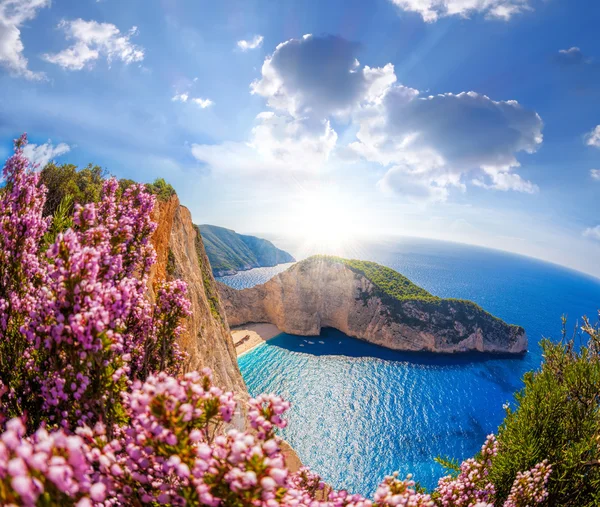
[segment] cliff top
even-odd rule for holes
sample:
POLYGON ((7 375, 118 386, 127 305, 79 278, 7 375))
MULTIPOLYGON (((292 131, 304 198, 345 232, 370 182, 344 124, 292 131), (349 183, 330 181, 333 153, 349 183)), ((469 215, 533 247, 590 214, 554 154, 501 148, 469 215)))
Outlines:
MULTIPOLYGON (((450 302, 462 306, 466 309, 474 310, 476 314, 482 314, 495 320, 504 323, 501 319, 491 314, 472 301, 452 298, 443 298, 433 295, 393 269, 386 267, 374 262, 324 255, 314 255, 297 264, 311 264, 317 262, 339 263, 344 265, 356 273, 368 279, 375 287, 381 298, 388 300, 402 302, 417 301, 429 304, 433 306, 442 306, 450 302)), ((511 326, 522 330, 521 327, 509 324, 511 326)))

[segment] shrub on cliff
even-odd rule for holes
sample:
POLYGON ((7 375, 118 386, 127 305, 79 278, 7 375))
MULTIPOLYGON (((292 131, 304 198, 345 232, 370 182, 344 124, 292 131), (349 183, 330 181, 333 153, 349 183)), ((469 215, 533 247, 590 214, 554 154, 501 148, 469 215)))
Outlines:
POLYGON ((147 190, 154 195, 159 199, 163 201, 168 201, 176 193, 173 187, 162 178, 157 178, 154 182, 146 185, 147 190))
POLYGON ((586 321, 583 330, 588 336, 588 345, 577 350, 573 340, 554 343, 548 340, 543 341, 544 362, 539 371, 526 374, 524 379, 525 387, 516 396, 516 407, 508 410, 498 435, 499 451, 493 462, 490 478, 496 486, 500 498, 506 498, 517 471, 529 468, 542 459, 548 459, 553 468, 548 487, 548 505, 565 506, 600 506, 600 332, 586 321))
MULTIPOLYGON (((23 155, 25 136, 16 141, 16 152, 4 166, 5 189, 0 196, 0 423, 5 427, 0 436, 0 504, 33 506, 194 505, 243 507, 258 506, 363 507, 372 506, 488 506, 495 501, 495 489, 487 477, 491 460, 498 450, 494 437, 489 437, 479 456, 462 464, 458 476, 443 478, 433 496, 415 490, 412 480, 400 480, 396 474, 384 479, 371 501, 342 491, 329 492, 325 501, 314 500, 323 485, 307 468, 291 474, 286 468, 275 429, 286 426, 282 416, 290 404, 270 394, 249 401, 247 411, 250 433, 228 428, 236 407, 233 395, 212 385, 209 371, 176 377, 181 360, 176 344, 181 319, 189 310, 185 285, 179 280, 157 286, 154 304, 146 296, 149 270, 156 256, 149 240, 155 226, 150 219, 155 198, 141 185, 130 185, 121 193, 116 179, 104 181, 98 203, 76 204, 72 217, 60 210, 60 224, 49 237, 47 228, 58 218, 44 217, 46 189, 23 155)), ((522 507, 543 501, 550 467, 542 461, 528 472, 517 475, 504 507, 522 507)))
POLYGON ((99 421, 110 424, 123 419, 121 396, 131 378, 145 378, 151 371, 166 370, 175 373, 179 364, 176 340, 179 330, 179 318, 188 311, 189 303, 185 298, 186 287, 179 281, 157 286, 157 303, 151 306, 146 297, 149 270, 156 256, 149 240, 156 225, 149 219, 155 200, 142 186, 133 185, 119 196, 117 180, 110 179, 103 182, 99 203, 77 204, 70 219, 66 231, 55 230, 52 239, 47 235, 54 218, 43 216, 47 189, 40 182, 40 174, 30 169, 22 151, 27 139, 23 137, 17 141, 15 155, 8 160, 4 169, 5 189, 0 200, 0 400, 4 417, 26 416, 30 429, 43 424, 73 429, 80 424, 92 425, 99 421))
MULTIPOLYGON (((47 193, 44 208, 44 216, 53 216, 67 197, 73 203, 82 205, 100 202, 104 185, 109 176, 106 170, 96 165, 88 164, 83 170, 72 164, 57 164, 50 162, 40 171, 40 181, 47 189, 47 193)), ((158 178, 153 182, 145 185, 147 191, 163 201, 167 201, 175 192, 174 188, 162 178, 158 178)), ((120 195, 130 187, 135 185, 134 181, 127 179, 120 179, 117 192, 120 195)))
POLYGON ((51 162, 42 169, 40 175, 41 182, 48 190, 44 206, 44 216, 54 215, 60 205, 67 196, 71 196, 74 203, 84 204, 92 202, 99 202, 104 182, 107 176, 107 172, 99 166, 94 166, 90 164, 83 169, 78 170, 76 165, 68 164, 57 165, 51 162))

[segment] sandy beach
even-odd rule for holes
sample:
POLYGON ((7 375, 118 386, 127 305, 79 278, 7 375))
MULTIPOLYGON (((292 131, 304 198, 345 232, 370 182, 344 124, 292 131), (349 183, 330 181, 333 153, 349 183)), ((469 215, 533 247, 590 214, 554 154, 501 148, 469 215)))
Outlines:
POLYGON ((275 325, 266 323, 256 323, 254 324, 248 324, 231 329, 233 341, 236 349, 237 358, 238 357, 259 345, 282 333, 275 325))

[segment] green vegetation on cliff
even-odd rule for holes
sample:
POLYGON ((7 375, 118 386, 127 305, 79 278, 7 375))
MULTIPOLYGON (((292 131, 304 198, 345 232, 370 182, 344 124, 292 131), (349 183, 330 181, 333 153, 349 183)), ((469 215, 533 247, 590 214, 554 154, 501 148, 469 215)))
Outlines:
POLYGON ((207 250, 204 244, 203 238, 200 232, 200 228, 196 225, 195 245, 199 263, 201 267, 204 291, 210 306, 212 316, 222 323, 225 321, 219 310, 219 305, 218 292, 215 284, 210 275, 210 269, 208 263, 204 260, 207 250))
POLYGON ((416 285, 408 279, 393 269, 380 265, 374 262, 332 257, 335 260, 344 264, 354 271, 359 273, 366 277, 377 287, 386 294, 398 300, 417 299, 441 299, 434 296, 422 288, 416 285))
POLYGON ((549 460, 553 470, 548 485, 548 505, 555 506, 591 507, 600 505, 600 331, 585 320, 583 330, 587 337, 579 336, 576 342, 587 344, 579 348, 574 339, 566 340, 564 330, 562 342, 556 343, 546 339, 542 341, 544 361, 539 371, 525 373, 524 388, 515 395, 515 404, 506 408, 506 417, 498 432, 499 451, 492 463, 490 478, 496 487, 499 498, 505 499, 509 493, 513 479, 517 472, 542 457, 549 460))
POLYGON ((210 263, 216 277, 227 273, 259 267, 273 266, 284 263, 296 261, 289 253, 275 247, 270 241, 257 237, 239 234, 232 230, 216 226, 204 224, 199 226, 210 263))
MULTIPOLYGON (((453 312, 457 321, 462 321, 463 319, 474 320, 483 327, 489 322, 505 324, 502 320, 494 316, 472 301, 450 298, 441 298, 433 295, 393 269, 383 266, 374 262, 323 255, 317 255, 307 259, 303 262, 321 259, 326 262, 334 262, 343 264, 353 271, 367 278, 375 287, 378 294, 396 313, 404 322, 414 324, 418 322, 407 316, 402 307, 402 303, 413 301, 418 301, 424 311, 440 310, 447 313, 453 312)), ((517 330, 522 331, 521 327, 510 325, 517 330)), ((365 294, 365 299, 369 296, 365 294)))
MULTIPOLYGON (((54 215, 66 198, 70 204, 85 204, 99 201, 104 181, 110 176, 108 172, 99 166, 90 164, 81 170, 74 164, 66 164, 58 165, 52 162, 44 167, 41 172, 41 181, 48 189, 47 197, 44 207, 44 216, 54 215)), ((152 183, 146 184, 146 189, 160 200, 166 201, 175 194, 174 188, 163 179, 159 178, 152 183)), ((121 179, 119 182, 120 190, 123 191, 136 182, 128 179, 121 179)))

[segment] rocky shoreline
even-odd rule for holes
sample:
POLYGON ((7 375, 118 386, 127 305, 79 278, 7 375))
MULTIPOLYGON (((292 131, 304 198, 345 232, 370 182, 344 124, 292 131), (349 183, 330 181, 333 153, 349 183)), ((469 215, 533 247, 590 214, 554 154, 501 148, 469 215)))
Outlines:
POLYGON ((426 351, 444 353, 481 352, 507 354, 524 354, 527 350, 527 338, 523 328, 505 323, 469 301, 436 298, 417 287, 426 297, 395 299, 384 292, 368 278, 348 265, 333 258, 314 257, 298 263, 265 283, 249 289, 236 290, 218 282, 218 288, 230 325, 239 326, 250 323, 270 323, 285 333, 307 336, 318 336, 324 327, 332 327, 352 337, 395 350, 408 351, 426 351))

